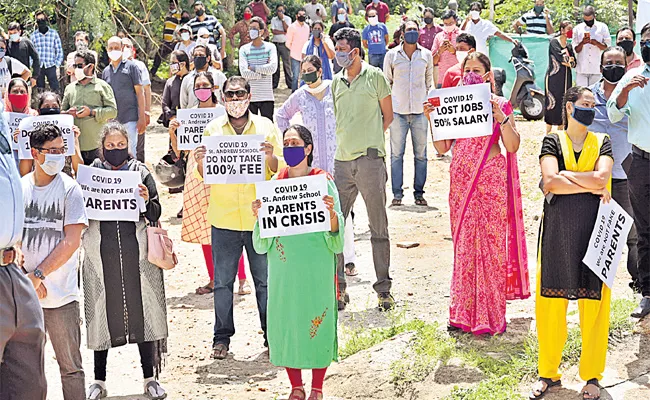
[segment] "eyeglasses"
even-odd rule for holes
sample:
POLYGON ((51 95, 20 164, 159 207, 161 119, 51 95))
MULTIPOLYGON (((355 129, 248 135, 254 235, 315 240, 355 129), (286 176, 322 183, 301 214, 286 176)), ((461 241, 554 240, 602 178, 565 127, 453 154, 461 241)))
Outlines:
POLYGON ((75 68, 79 68, 82 69, 86 66, 82 63, 78 63, 80 64, 73 64, 74 69, 75 68))
POLYGON ((232 99, 236 97, 239 98, 247 97, 248 93, 246 90, 238 90, 236 91, 226 91, 224 92, 225 98, 230 99, 232 99))
POLYGON ((646 47, 650 48, 650 40, 646 41, 641 41, 640 43, 640 47, 646 47))
POLYGON ((67 148, 65 145, 64 147, 58 148, 34 148, 37 150, 41 153, 44 154, 62 155, 66 153, 67 152, 67 148))

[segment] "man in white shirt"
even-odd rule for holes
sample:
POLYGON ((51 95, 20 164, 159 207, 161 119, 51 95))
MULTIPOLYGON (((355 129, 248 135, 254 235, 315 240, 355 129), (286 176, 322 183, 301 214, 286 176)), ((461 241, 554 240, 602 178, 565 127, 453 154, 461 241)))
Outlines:
POLYGON ((34 160, 35 169, 21 179, 24 202, 24 226, 21 246, 25 259, 24 268, 36 291, 43 309, 45 328, 53 347, 60 370, 63 392, 66 399, 85 399, 85 380, 80 349, 81 342, 78 270, 78 251, 81 244, 81 236, 88 223, 82 190, 75 180, 61 172, 65 164, 65 146, 61 131, 56 125, 41 125, 30 136, 31 154, 34 160))
POLYGON ((586 6, 583 11, 583 22, 574 27, 572 45, 577 56, 576 63, 576 85, 588 87, 601 80, 600 59, 602 51, 611 45, 611 39, 608 27, 603 23, 596 20, 596 9, 592 6, 586 6))
POLYGON ((309 3, 305 4, 303 8, 304 8, 308 19, 312 22, 319 22, 325 20, 327 16, 326 8, 317 0, 311 0, 309 3))
POLYGON ((280 4, 276 8, 276 15, 271 20, 271 29, 273 36, 271 41, 276 47, 276 52, 278 60, 278 67, 272 78, 273 82, 273 89, 278 88, 280 77, 280 60, 282 63, 286 84, 288 89, 292 89, 292 75, 290 51, 286 44, 286 34, 290 25, 292 24, 292 20, 289 16, 285 14, 285 9, 284 5, 280 4))
POLYGON ((479 2, 473 2, 470 6, 470 12, 461 27, 461 30, 466 32, 475 37, 476 43, 476 51, 477 51, 489 56, 487 42, 491 36, 496 36, 515 45, 516 41, 506 35, 495 26, 491 21, 483 19, 480 16, 482 9, 482 4, 479 2))

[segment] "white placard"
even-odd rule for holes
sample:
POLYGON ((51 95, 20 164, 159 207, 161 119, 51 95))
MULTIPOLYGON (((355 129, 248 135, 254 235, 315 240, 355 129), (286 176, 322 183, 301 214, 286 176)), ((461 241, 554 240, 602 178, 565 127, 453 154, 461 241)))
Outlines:
POLYGON ((139 194, 138 184, 142 183, 140 173, 136 171, 113 171, 81 165, 78 166, 77 181, 80 185, 84 194, 85 207, 88 219, 103 221, 127 221, 138 222, 141 213, 146 209, 144 200, 139 194))
POLYGON ((30 146, 29 142, 31 133, 36 127, 43 125, 57 125, 62 131, 64 143, 67 148, 66 156, 71 156, 75 154, 74 135, 73 127, 74 125, 74 120, 73 116, 65 114, 57 115, 33 116, 23 118, 19 125, 18 150, 20 159, 32 159, 30 146))
POLYGON ((207 124, 218 117, 226 114, 225 108, 220 105, 214 108, 177 109, 176 117, 180 124, 176 132, 178 149, 181 150, 192 150, 200 145, 204 130, 207 124))
POLYGON ((435 111, 430 114, 430 123, 435 140, 470 138, 491 135, 493 130, 492 107, 490 102, 491 94, 489 83, 479 84, 440 89, 432 89, 428 95, 428 102, 435 107, 435 111))
POLYGON ((265 157, 260 145, 265 141, 264 135, 224 135, 222 136, 203 136, 203 143, 206 147, 206 156, 204 160, 204 183, 209 184, 237 184, 261 182, 265 180, 265 157))
POLYGON ((13 150, 18 150, 18 137, 14 137, 14 133, 19 127, 20 122, 25 118, 30 116, 27 114, 11 112, 4 112, 4 117, 7 122, 12 140, 11 141, 13 150))
POLYGON ((612 198, 608 204, 600 203, 598 214, 595 226, 589 241, 589 246, 587 252, 582 260, 607 286, 612 288, 622 254, 623 249, 626 245, 627 237, 633 223, 632 217, 617 203, 612 198))
POLYGON ((332 230, 328 211, 323 200, 324 196, 328 194, 326 174, 317 175, 298 178, 280 179, 256 183, 256 197, 262 201, 262 206, 258 214, 258 219, 260 230, 260 236, 264 238, 284 236, 316 232, 323 232, 332 230))

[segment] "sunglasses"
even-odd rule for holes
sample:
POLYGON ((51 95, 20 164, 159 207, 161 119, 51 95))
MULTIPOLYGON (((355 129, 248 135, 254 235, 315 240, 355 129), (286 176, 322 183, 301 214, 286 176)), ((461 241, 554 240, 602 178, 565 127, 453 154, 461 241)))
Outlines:
POLYGON ((231 99, 236 97, 239 98, 247 97, 248 93, 246 90, 238 90, 236 91, 226 91, 225 90, 224 95, 227 99, 231 99))
POLYGON ((76 68, 81 68, 81 69, 85 68, 85 65, 82 63, 78 63, 80 64, 73 64, 73 67, 76 68))
POLYGON ((34 148, 37 150, 41 153, 44 154, 62 155, 66 153, 67 152, 67 148, 65 145, 64 147, 58 148, 34 148))

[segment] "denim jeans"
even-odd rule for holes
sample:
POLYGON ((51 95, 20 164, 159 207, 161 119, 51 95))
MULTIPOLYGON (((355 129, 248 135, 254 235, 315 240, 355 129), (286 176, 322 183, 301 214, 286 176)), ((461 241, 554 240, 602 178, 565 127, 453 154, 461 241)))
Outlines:
POLYGON ((414 195, 416 199, 423 197, 425 184, 427 176, 427 138, 428 122, 424 114, 412 114, 406 115, 394 113, 394 119, 390 126, 391 164, 391 180, 393 195, 395 199, 403 199, 403 165, 407 136, 410 129, 413 149, 415 167, 414 180, 414 195))
POLYGON ((264 332, 264 338, 266 339, 267 282, 267 254, 260 255, 254 250, 252 242, 252 231, 235 231, 212 227, 212 251, 215 270, 214 279, 214 298, 215 318, 214 337, 213 344, 224 344, 229 347, 230 339, 235 333, 235 329, 233 317, 233 286, 237 276, 239 259, 245 247, 255 288, 258 309, 260 317, 261 327, 264 332))
POLYGON ((301 61, 291 58, 292 80, 292 92, 296 91, 298 89, 299 85, 300 73, 301 61))
POLYGON ((81 325, 79 302, 74 301, 58 308, 49 309, 43 308, 45 328, 53 347, 60 371, 63 393, 64 400, 83 400, 86 398, 85 393, 85 376, 82 363, 82 358, 80 350, 81 340, 80 323, 81 325))
POLYGON ((383 70, 383 65, 385 56, 385 52, 384 54, 369 54, 369 64, 373 66, 377 67, 383 70))
POLYGON ((137 155, 138 133, 137 130, 137 121, 132 121, 123 124, 128 134, 129 144, 129 151, 131 155, 135 158, 137 155))

